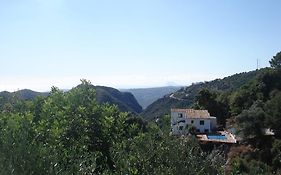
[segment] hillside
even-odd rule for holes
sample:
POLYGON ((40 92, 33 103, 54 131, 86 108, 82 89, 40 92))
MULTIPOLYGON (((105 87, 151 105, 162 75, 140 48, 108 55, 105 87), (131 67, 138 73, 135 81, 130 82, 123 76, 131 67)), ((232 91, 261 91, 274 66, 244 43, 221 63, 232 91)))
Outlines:
MULTIPOLYGON (((108 87, 100 86, 92 86, 96 91, 96 99, 99 104, 103 103, 116 104, 121 111, 128 112, 138 113, 142 112, 142 108, 138 103, 134 96, 131 93, 127 92, 121 92, 116 89, 108 87)), ((6 91, 0 92, 0 109, 3 109, 4 104, 6 103, 10 103, 14 96, 15 97, 20 100, 33 100, 38 96, 44 96, 42 97, 48 96, 48 92, 41 93, 43 92, 36 92, 31 90, 25 89, 14 92, 8 92, 6 91)))
POLYGON ((22 89, 24 90, 21 90, 13 92, 4 91, 0 92, 0 105, 9 101, 14 97, 16 97, 21 100, 32 100, 36 98, 38 96, 48 96, 49 93, 47 92, 38 92, 27 89, 22 89))
POLYGON ((38 92, 27 89, 22 89, 24 90, 21 90, 14 92, 11 93, 6 91, 0 92, 0 96, 4 98, 11 98, 13 96, 17 96, 19 99, 24 100, 33 100, 35 97, 40 96, 48 96, 49 93, 47 92, 38 92))
POLYGON ((145 122, 140 118, 134 117, 127 113, 122 113, 115 107, 107 105, 100 105, 96 103, 96 93, 93 88, 104 91, 103 93, 111 92, 118 94, 114 89, 105 87, 93 87, 88 81, 83 81, 81 85, 64 93, 58 89, 53 89, 51 95, 44 99, 39 99, 31 101, 20 101, 16 109, 8 111, 0 111, 0 174, 10 174, 19 175, 26 174, 30 175, 45 174, 109 174, 113 175, 118 174, 150 174, 154 175, 163 174, 184 174, 188 171, 190 175, 194 175, 199 169, 201 174, 219 174, 225 163, 224 157, 218 153, 210 155, 201 150, 196 140, 192 138, 188 139, 184 139, 177 137, 171 137, 169 133, 169 124, 163 121, 162 127, 153 122, 149 123, 145 122))
POLYGON ((127 92, 121 92, 118 90, 113 88, 101 86, 93 86, 95 89, 96 90, 96 94, 97 102, 101 104, 102 103, 116 104, 122 112, 123 111, 129 111, 134 113, 138 113, 142 112, 142 108, 139 104, 135 98, 131 93, 127 92))
POLYGON ((157 117, 161 117, 166 114, 169 114, 172 107, 190 107, 193 103, 198 93, 201 89, 206 89, 218 91, 230 91, 228 92, 235 90, 239 88, 250 81, 255 77, 261 72, 265 69, 260 69, 262 70, 246 72, 233 75, 222 79, 218 79, 211 81, 207 82, 195 83, 191 85, 181 89, 177 91, 172 94, 164 96, 164 97, 159 99, 150 105, 142 112, 141 116, 145 118, 146 119, 151 120, 157 117))
POLYGON ((180 87, 178 86, 168 86, 164 87, 146 88, 127 89, 120 89, 120 91, 125 92, 129 92, 133 94, 139 103, 142 107, 144 109, 151 104, 160 98, 161 98, 165 95, 169 94, 176 91, 180 89, 180 87))

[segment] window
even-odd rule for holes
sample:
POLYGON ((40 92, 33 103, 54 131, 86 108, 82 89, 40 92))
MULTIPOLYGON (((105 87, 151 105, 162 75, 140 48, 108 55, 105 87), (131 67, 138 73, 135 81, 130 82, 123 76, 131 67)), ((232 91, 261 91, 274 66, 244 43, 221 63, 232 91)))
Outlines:
POLYGON ((183 130, 183 126, 179 126, 179 130, 183 130))
POLYGON ((199 129, 195 129, 197 130, 195 131, 199 133, 201 131, 199 129))
POLYGON ((183 116, 182 112, 181 114, 180 112, 178 115, 179 118, 182 118, 183 116))
POLYGON ((207 133, 209 132, 209 129, 206 129, 204 130, 206 134, 207 133))
POLYGON ((194 122, 194 120, 191 120, 191 124, 195 123, 194 122))
POLYGON ((185 120, 181 120, 179 121, 177 122, 179 123, 185 123, 185 120))
POLYGON ((200 120, 200 125, 204 125, 204 120, 200 120))

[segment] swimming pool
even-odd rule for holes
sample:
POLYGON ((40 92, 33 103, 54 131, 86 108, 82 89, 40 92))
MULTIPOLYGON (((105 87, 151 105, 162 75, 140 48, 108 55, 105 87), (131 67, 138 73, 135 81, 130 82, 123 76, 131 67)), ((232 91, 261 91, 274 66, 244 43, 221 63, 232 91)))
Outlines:
POLYGON ((207 135, 208 140, 209 139, 218 140, 226 140, 227 139, 225 135, 207 135))

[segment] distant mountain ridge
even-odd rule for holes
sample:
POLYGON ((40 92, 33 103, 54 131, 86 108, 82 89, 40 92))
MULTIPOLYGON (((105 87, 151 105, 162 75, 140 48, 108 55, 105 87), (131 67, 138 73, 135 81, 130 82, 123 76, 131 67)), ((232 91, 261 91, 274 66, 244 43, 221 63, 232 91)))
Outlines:
POLYGON ((15 96, 19 99, 24 100, 32 100, 38 96, 48 96, 49 94, 49 92, 38 92, 27 89, 24 89, 20 90, 13 92, 4 91, 0 92, 0 97, 4 98, 2 99, 7 99, 7 100, 13 97, 14 96, 15 96))
POLYGON ((133 94, 137 100, 138 102, 142 107, 144 109, 151 104, 160 98, 161 98, 165 95, 169 94, 178 90, 182 87, 178 86, 165 86, 163 87, 146 88, 142 88, 124 89, 120 89, 120 91, 125 92, 129 92, 133 94))
MULTIPOLYGON (((146 119, 150 120, 154 118, 163 116, 165 114, 169 114, 170 108, 173 107, 184 107, 182 108, 190 107, 193 103, 195 99, 197 94, 200 90, 205 88, 207 89, 221 91, 231 91, 239 88, 250 81, 260 73, 263 69, 261 70, 246 72, 233 75, 222 79, 218 79, 211 81, 207 82, 195 83, 187 87, 165 87, 155 88, 133 89, 122 89, 121 92, 118 90, 110 87, 100 86, 92 86, 96 91, 96 98, 98 103, 103 103, 116 104, 121 111, 132 112, 137 114, 141 113, 141 116, 146 119), (147 108, 143 111, 139 103, 140 103, 147 108)), ((4 102, 10 99, 16 95, 19 99, 26 100, 31 100, 38 96, 47 96, 49 93, 42 93, 33 91, 31 90, 26 89, 10 93, 6 91, 0 92, 0 106, 4 102)))
POLYGON ((135 113, 140 113, 142 112, 142 108, 137 101, 133 94, 132 94, 128 92, 121 92, 118 90, 110 87, 100 86, 94 86, 92 87, 96 90, 96 94, 97 102, 99 103, 103 103, 116 104, 122 112, 123 111, 129 111, 135 113))
POLYGON ((165 114, 169 114, 171 108, 185 108, 189 107, 193 104, 196 97, 198 93, 201 89, 206 89, 220 91, 232 91, 237 89, 254 79, 255 77, 263 71, 263 69, 253 71, 245 72, 226 77, 222 79, 218 79, 211 81, 207 82, 195 83, 191 85, 181 89, 171 94, 165 96, 159 99, 147 107, 141 114, 142 117, 148 120, 152 120, 156 118, 164 116, 165 114))
MULTIPOLYGON (((128 92, 121 92, 118 90, 110 87, 100 86, 92 86, 96 91, 96 99, 98 104, 107 103, 114 105, 113 104, 117 105, 120 110, 120 111, 127 112, 138 113, 142 112, 142 108, 132 94, 128 92)), ((21 100, 33 100, 37 97, 40 96, 45 97, 49 95, 49 92, 38 92, 27 89, 23 89, 15 92, 8 92, 6 91, 0 92, 0 109, 2 109, 2 106, 13 99, 13 97, 16 97, 21 100)))

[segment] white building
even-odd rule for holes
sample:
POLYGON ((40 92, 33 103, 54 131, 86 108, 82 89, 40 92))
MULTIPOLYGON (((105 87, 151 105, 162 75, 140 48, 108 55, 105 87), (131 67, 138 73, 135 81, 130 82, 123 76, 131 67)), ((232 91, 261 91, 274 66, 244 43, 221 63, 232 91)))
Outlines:
POLYGON ((177 135, 183 135, 188 134, 188 128, 193 126, 196 128, 196 132, 199 133, 208 133, 214 131, 216 128, 216 117, 212 117, 207 110, 203 110, 185 109, 171 109, 171 124, 172 134, 177 135))

